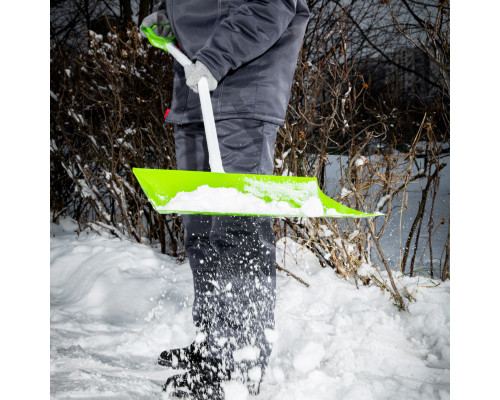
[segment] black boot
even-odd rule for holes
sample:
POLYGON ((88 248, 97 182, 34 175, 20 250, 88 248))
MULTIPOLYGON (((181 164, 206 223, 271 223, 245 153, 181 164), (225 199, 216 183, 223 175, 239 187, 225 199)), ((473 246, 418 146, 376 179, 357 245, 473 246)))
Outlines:
POLYGON ((222 369, 218 361, 211 359, 204 359, 200 364, 193 364, 193 366, 188 372, 170 377, 163 386, 163 390, 167 392, 171 398, 187 398, 195 400, 224 400, 225 396, 221 383, 226 380, 230 380, 229 372, 222 369))
POLYGON ((198 343, 194 342, 187 347, 164 351, 160 355, 158 359, 158 364, 167 367, 177 369, 191 369, 196 364, 202 363, 201 362, 206 353, 207 346, 205 342, 198 343))

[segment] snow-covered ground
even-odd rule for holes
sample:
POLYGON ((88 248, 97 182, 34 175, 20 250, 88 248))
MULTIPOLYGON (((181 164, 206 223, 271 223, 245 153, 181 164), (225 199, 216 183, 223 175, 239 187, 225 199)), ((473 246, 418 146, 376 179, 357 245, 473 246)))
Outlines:
MULTIPOLYGON (((331 269, 322 269, 314 256, 289 240, 278 242, 278 263, 311 284, 308 288, 282 272, 278 273, 276 320, 277 337, 270 364, 257 400, 296 400, 441 399, 449 399, 450 356, 449 281, 433 288, 430 282, 415 278, 399 277, 418 301, 409 304, 409 313, 398 312, 387 293, 373 286, 359 288, 337 277, 331 269)), ((191 322, 192 280, 188 263, 179 263, 147 246, 86 232, 76 235, 74 222, 66 218, 60 225, 51 224, 51 398, 59 399, 162 399, 161 385, 174 371, 156 365, 156 357, 163 349, 191 344, 195 333, 191 322)), ((247 398, 241 386, 231 383, 226 389, 226 399, 239 400, 247 398)))

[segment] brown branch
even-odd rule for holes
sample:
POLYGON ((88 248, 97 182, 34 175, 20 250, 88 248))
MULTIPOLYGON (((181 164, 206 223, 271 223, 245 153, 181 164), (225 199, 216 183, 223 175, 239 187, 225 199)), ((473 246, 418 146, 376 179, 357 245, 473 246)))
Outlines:
POLYGON ((276 263, 276 269, 284 272, 288 275, 292 277, 307 287, 311 286, 299 277, 286 269, 280 266, 276 263))

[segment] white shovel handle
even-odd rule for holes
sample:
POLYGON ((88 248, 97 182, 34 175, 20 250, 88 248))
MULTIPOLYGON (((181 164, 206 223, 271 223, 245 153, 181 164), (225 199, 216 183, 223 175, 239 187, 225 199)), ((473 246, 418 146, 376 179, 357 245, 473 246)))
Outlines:
MULTIPOLYGON (((217 136, 209 88, 207 79, 204 77, 198 82, 198 88, 206 137, 209 156, 209 161, 211 172, 215 172, 224 173, 217 136)), ((167 44, 167 49, 172 56, 184 67, 192 64, 191 60, 183 53, 179 49, 176 45, 171 42, 167 44)))

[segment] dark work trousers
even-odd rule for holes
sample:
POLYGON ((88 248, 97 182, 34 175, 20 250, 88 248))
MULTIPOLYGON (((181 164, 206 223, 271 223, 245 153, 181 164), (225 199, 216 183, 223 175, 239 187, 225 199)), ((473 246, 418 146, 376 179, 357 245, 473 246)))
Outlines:
MULTIPOLYGON (((206 335, 210 356, 222 361, 224 367, 232 371, 233 376, 240 376, 249 386, 263 374, 271 352, 271 345, 268 331, 274 329, 274 316, 276 277, 275 262, 275 242, 271 217, 183 215, 186 232, 185 246, 193 276, 194 288, 193 320, 198 330, 206 335)), ((253 119, 229 119, 215 122, 223 166, 226 173, 246 173, 271 175, 273 171, 273 159, 278 125, 253 119)), ((174 132, 178 170, 210 171, 208 153, 203 123, 176 125, 174 132)))

